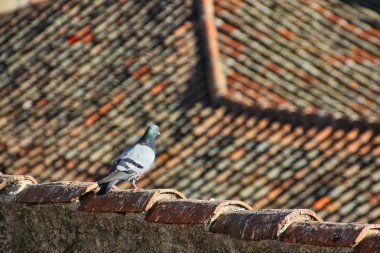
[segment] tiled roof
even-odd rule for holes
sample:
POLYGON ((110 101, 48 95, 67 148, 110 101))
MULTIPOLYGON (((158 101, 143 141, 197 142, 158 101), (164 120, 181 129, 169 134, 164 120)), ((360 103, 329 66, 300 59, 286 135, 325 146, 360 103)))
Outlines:
MULTIPOLYGON (((181 193, 171 189, 163 190, 112 190, 108 194, 99 196, 95 194, 99 188, 94 183, 72 182, 59 182, 27 185, 28 186, 4 202, 4 196, 8 195, 7 188, 11 188, 13 183, 18 188, 26 179, 19 176, 0 176, 1 181, 14 181, 0 192, 0 202, 5 203, 35 204, 46 205, 59 203, 68 205, 74 203, 70 210, 97 213, 101 212, 118 213, 142 213, 141 222, 146 223, 141 229, 145 229, 153 223, 170 224, 174 226, 181 226, 181 234, 195 225, 204 226, 205 230, 211 234, 215 233, 248 241, 250 250, 254 250, 259 242, 267 240, 271 241, 284 252, 299 252, 297 247, 301 245, 323 252, 330 252, 331 248, 323 248, 332 246, 335 252, 375 252, 379 251, 380 225, 349 223, 335 223, 322 221, 320 217, 311 210, 303 209, 260 209, 252 210, 246 203, 239 201, 197 200, 185 198, 181 193), (289 244, 293 245, 293 249, 288 249, 289 244)), ((137 219, 127 216, 123 216, 127 219, 137 219)), ((181 243, 181 239, 171 243, 181 243)), ((59 219, 60 211, 55 219, 59 219)), ((101 226, 95 223, 91 226, 101 226)), ((248 248, 241 248, 245 252, 248 248)), ((87 216, 82 216, 83 221, 87 216)), ((29 205, 29 209, 34 207, 29 205)))
MULTIPOLYGON (((124 148, 138 139, 148 122, 155 122, 160 126, 162 135, 157 141, 157 158, 153 169, 140 179, 139 186, 146 188, 174 188, 194 199, 241 199, 255 208, 304 208, 316 210, 324 219, 331 221, 380 223, 380 158, 380 130, 364 120, 353 121, 328 117, 314 117, 301 112, 284 112, 282 107, 246 110, 235 104, 226 104, 210 99, 223 85, 224 72, 212 56, 221 54, 228 78, 230 61, 226 54, 226 46, 220 41, 220 52, 209 47, 215 45, 209 33, 214 21, 211 13, 191 1, 109 1, 105 3, 59 0, 14 13, 0 18, 0 170, 14 174, 30 174, 41 181, 73 180, 93 181, 107 173, 111 161, 124 148), (219 84, 210 93, 210 80, 219 84)), ((221 8, 229 2, 215 4, 217 36, 221 36, 221 13, 229 13, 221 8)), ((375 63, 365 59, 357 72, 351 71, 352 76, 362 76, 361 71, 373 71, 375 63)), ((296 91, 288 100, 306 106, 304 96, 297 93, 298 86, 289 82, 296 91)), ((369 81, 377 76, 375 71, 365 82, 374 91, 368 95, 376 105, 376 85, 369 81)), ((345 93, 340 93, 336 107, 325 113, 334 113, 345 107, 345 93)), ((350 9, 369 13, 368 8, 349 5, 350 9)), ((358 116, 373 117, 376 111, 367 110, 358 116)), ((286 78, 278 75, 284 88, 289 83, 286 78)), ((334 76, 326 75, 328 83, 335 82, 334 76)), ((245 65, 237 65, 240 71, 244 72, 245 65)), ((303 58, 294 57, 294 61, 304 62, 303 58)), ((237 0, 237 6, 246 2, 237 0)), ((224 36, 236 36, 225 32, 224 36)), ((361 47, 362 42, 358 39, 357 44, 361 47)), ((378 16, 372 11, 369 16, 378 16)), ((265 8, 253 12, 269 10, 265 8)))
POLYGON ((380 5, 378 1, 339 1, 333 0, 323 1, 301 0, 267 1, 253 1, 217 0, 215 4, 215 22, 222 63, 225 71, 225 96, 234 101, 251 107, 272 108, 299 111, 306 114, 332 115, 336 117, 345 117, 354 120, 380 121, 380 74, 380 5))

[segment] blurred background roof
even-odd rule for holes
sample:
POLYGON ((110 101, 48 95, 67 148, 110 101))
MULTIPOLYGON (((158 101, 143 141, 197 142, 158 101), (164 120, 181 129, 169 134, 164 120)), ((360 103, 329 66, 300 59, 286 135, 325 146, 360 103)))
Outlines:
POLYGON ((94 181, 106 173, 113 158, 140 137, 148 124, 154 122, 160 126, 162 134, 157 141, 158 156, 154 168, 140 179, 139 186, 147 188, 175 188, 191 198, 241 199, 256 208, 307 208, 315 210, 325 219, 331 221, 380 223, 380 135, 379 131, 380 81, 380 3, 376 1, 314 1, 300 0, 266 1, 231 0, 214 2, 183 0, 165 1, 101 1, 57 0, 21 9, 0 17, 0 170, 10 174, 31 174, 40 181, 77 180, 94 181), (220 64, 225 83, 224 91, 212 90, 211 70, 214 63, 220 64), (215 38, 202 21, 202 13, 213 4, 216 16, 211 24, 217 33, 215 38), (221 57, 211 54, 206 46, 210 40, 215 40, 221 57), (223 93, 219 100, 215 93, 223 93))

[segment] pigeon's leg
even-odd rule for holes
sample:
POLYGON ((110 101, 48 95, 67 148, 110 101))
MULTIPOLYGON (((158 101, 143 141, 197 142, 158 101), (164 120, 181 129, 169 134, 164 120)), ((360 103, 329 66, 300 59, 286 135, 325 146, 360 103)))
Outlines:
POLYGON ((132 179, 132 183, 134 187, 134 189, 139 189, 136 184, 136 179, 132 179))

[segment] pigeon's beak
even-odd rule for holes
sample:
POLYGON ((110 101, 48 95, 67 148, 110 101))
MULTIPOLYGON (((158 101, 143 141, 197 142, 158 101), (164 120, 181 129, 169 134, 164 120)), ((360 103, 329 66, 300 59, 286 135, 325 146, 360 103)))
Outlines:
POLYGON ((160 131, 158 131, 157 135, 160 136, 160 131))

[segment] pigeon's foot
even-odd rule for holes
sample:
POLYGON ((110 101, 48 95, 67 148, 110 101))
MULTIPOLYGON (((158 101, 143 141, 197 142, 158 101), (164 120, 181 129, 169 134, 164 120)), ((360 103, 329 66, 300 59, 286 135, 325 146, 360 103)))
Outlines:
POLYGON ((136 177, 138 178, 132 180, 132 183, 134 187, 134 189, 137 189, 135 190, 139 189, 136 184, 136 180, 140 177, 136 177))

